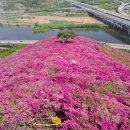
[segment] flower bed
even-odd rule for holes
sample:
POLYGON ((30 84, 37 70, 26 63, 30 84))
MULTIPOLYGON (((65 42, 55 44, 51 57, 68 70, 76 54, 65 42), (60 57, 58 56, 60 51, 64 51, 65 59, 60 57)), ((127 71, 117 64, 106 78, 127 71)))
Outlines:
POLYGON ((2 130, 14 128, 20 129, 24 126, 31 129, 35 129, 32 122, 35 118, 44 118, 57 117, 61 119, 62 123, 59 127, 50 129, 70 130, 68 129, 77 130, 81 130, 85 129, 90 130, 123 130, 130 129, 130 69, 124 65, 115 61, 108 56, 100 49, 99 45, 96 41, 78 36, 74 38, 74 43, 65 43, 67 44, 60 43, 56 37, 52 37, 48 39, 38 42, 23 49, 19 51, 14 55, 4 60, 0 61, 0 129, 2 130))

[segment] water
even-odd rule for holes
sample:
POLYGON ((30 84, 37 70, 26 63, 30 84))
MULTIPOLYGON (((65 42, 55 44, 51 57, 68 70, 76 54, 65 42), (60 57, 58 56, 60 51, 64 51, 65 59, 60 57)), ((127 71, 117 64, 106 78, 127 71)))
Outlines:
MULTIPOLYGON (((24 26, 16 26, 10 25, 12 26, 4 25, 2 26, 0 26, 0 40, 39 40, 47 38, 51 36, 55 36, 59 33, 60 29, 53 29, 48 32, 42 33, 34 33, 31 28, 32 27, 24 26)), ((76 34, 82 36, 87 37, 101 41, 107 42, 108 43, 129 44, 130 44, 130 38, 120 35, 118 32, 115 32, 109 29, 108 30, 94 29, 76 28, 78 29, 70 29, 76 32, 76 34)))
POLYGON ((2 3, 0 1, 0 12, 4 11, 2 3))

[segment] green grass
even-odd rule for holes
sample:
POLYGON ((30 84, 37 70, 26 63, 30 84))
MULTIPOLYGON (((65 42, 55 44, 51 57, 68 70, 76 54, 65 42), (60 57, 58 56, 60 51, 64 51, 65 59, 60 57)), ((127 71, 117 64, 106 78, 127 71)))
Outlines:
MULTIPOLYGON (((26 11, 29 11, 31 9, 52 9, 57 10, 59 8, 65 8, 73 6, 71 4, 66 2, 63 0, 5 0, 4 9, 7 10, 14 10, 18 8, 15 7, 16 3, 19 3, 23 4, 26 9, 26 11)), ((113 9, 118 8, 116 7, 120 5, 118 1, 117 3, 117 0, 76 0, 79 1, 89 4, 96 6, 101 7, 105 9, 111 9, 109 10, 113 9)), ((127 3, 125 2, 130 2, 130 0, 121 0, 121 1, 127 3)))
POLYGON ((43 9, 53 9, 62 8, 71 7, 71 4, 67 2, 60 0, 55 0, 51 1, 42 3, 40 7, 43 9))
POLYGON ((61 28, 98 28, 103 29, 104 28, 108 28, 108 26, 104 24, 89 23, 84 23, 78 22, 80 23, 76 22, 72 22, 57 20, 51 20, 49 24, 47 24, 37 25, 33 27, 33 31, 36 33, 44 32, 48 31, 52 29, 61 28))
POLYGON ((15 5, 18 3, 22 4, 24 6, 23 10, 25 7, 27 12, 28 11, 31 9, 51 9, 64 8, 69 7, 72 5, 70 4, 69 3, 64 1, 65 0, 5 0, 4 9, 7 10, 15 10, 17 9, 15 5))
POLYGON ((101 7, 99 8, 108 9, 112 9, 117 7, 112 4, 114 3, 103 3, 97 6, 101 7))
POLYGON ((25 47, 26 45, 21 44, 14 47, 12 47, 5 49, 1 49, 0 47, 0 59, 4 58, 12 54, 18 50, 25 47))
POLYGON ((130 8, 128 11, 128 14, 130 14, 130 8))
MULTIPOLYGON (((119 6, 119 2, 112 0, 77 0, 88 4, 95 6, 105 9, 109 10, 117 8, 119 6)), ((122 1, 123 1, 124 0, 122 0, 122 1)))

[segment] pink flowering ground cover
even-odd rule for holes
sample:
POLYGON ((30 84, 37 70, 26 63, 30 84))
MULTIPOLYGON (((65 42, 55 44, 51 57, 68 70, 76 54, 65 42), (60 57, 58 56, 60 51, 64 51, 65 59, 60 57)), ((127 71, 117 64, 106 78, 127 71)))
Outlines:
MULTIPOLYGON (((16 127, 20 130, 22 129, 22 124, 25 124, 27 128, 34 129, 32 120, 37 117, 45 118, 54 117, 56 116, 62 119, 62 125, 53 129, 62 130, 130 130, 130 68, 122 64, 115 61, 105 54, 99 47, 104 45, 100 45, 97 41, 77 36, 74 39, 74 43, 60 43, 56 37, 52 37, 36 43, 32 45, 26 47, 17 52, 16 54, 1 61, 0 62, 0 130, 10 130, 16 127)), ((46 128, 41 128, 43 130, 46 128)))

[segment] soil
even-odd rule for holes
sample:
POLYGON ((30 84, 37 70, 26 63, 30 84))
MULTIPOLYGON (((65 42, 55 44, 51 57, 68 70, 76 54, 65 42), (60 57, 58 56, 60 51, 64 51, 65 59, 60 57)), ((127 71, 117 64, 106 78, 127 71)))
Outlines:
POLYGON ((18 19, 18 20, 25 23, 26 24, 30 24, 28 25, 36 23, 42 24, 45 23, 49 23, 50 20, 62 20, 76 22, 91 23, 96 23, 101 24, 103 23, 93 18, 88 16, 86 17, 70 17, 56 16, 36 16, 32 18, 28 18, 18 19))

